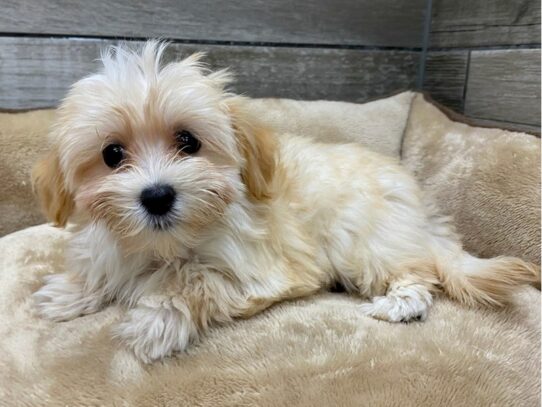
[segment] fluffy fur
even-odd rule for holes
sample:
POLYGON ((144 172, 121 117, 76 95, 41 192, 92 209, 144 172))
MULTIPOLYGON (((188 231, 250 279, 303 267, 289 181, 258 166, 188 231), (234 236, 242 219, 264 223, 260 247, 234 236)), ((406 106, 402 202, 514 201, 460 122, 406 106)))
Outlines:
POLYGON ((281 300, 310 295, 339 282, 350 292, 371 299, 359 312, 392 322, 426 318, 433 294, 439 291, 467 304, 505 305, 513 286, 540 281, 540 268, 516 258, 478 259, 464 252, 449 223, 426 201, 412 177, 396 162, 354 144, 325 144, 292 135, 269 134, 243 109, 244 99, 224 91, 229 78, 225 72, 209 73, 201 63, 199 54, 163 67, 160 59, 166 45, 149 41, 141 51, 113 47, 103 55, 104 70, 75 84, 60 108, 52 135, 53 152, 35 168, 34 179, 46 213, 58 226, 72 222, 73 236, 66 256, 67 274, 51 276, 35 296, 41 316, 60 321, 97 311, 107 302, 120 301, 130 308, 114 333, 147 363, 183 350, 212 325, 250 316, 281 300), (170 214, 158 223, 143 210, 138 198, 144 188, 156 182, 171 184, 179 195, 170 214), (113 171, 103 163, 101 151, 109 142, 122 143, 129 155, 121 167, 113 171), (174 134, 183 129, 192 131, 203 145, 194 156, 176 150, 174 134))

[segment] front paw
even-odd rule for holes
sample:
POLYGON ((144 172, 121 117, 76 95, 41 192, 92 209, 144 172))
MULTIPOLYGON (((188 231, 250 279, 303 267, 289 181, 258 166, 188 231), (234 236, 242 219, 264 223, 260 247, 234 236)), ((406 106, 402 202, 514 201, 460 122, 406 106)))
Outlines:
POLYGON ((55 321, 65 321, 73 319, 81 315, 95 312, 99 306, 98 298, 92 295, 84 294, 82 286, 75 278, 71 278, 66 274, 53 274, 44 277, 44 285, 32 295, 33 300, 38 313, 41 317, 55 321))
POLYGON ((170 356, 175 352, 185 350, 188 345, 196 336, 197 332, 187 311, 183 312, 171 306, 159 306, 155 307, 140 306, 130 311, 125 318, 115 329, 114 335, 131 348, 138 359, 145 363, 149 363, 170 356))

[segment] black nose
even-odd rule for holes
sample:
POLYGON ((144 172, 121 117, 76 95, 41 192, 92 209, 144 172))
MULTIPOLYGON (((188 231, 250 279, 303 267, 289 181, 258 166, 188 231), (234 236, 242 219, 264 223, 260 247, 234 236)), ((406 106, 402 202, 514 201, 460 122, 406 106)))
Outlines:
POLYGON ((170 211, 175 200, 176 194, 175 190, 170 185, 158 184, 145 188, 140 195, 140 201, 147 211, 149 213, 153 215, 164 215, 170 211))

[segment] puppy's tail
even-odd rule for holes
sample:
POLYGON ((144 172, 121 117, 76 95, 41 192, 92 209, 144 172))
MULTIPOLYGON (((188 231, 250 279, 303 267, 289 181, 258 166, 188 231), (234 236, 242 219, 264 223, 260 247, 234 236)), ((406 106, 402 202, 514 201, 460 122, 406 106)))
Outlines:
POLYGON ((530 284, 540 287, 540 266, 512 257, 498 257, 490 259, 482 259, 472 256, 462 250, 450 261, 437 261, 437 270, 442 287, 445 293, 450 297, 468 305, 479 304, 496 307, 503 306, 510 302, 511 296, 515 288, 521 285, 530 284))
POLYGON ((435 271, 442 290, 451 298, 468 305, 478 304, 496 307, 503 306, 509 303, 516 288, 522 285, 530 284, 540 288, 541 274, 540 266, 514 257, 498 257, 490 259, 481 259, 471 255, 463 250, 462 246, 449 217, 442 217, 432 201, 428 199, 426 204, 429 215, 431 239, 430 248, 435 260, 435 271))

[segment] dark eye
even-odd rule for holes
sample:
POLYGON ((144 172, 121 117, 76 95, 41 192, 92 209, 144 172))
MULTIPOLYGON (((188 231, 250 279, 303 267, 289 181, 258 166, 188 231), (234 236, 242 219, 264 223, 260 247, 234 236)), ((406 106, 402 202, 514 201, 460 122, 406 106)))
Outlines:
POLYGON ((179 150, 187 154, 193 154, 197 152, 201 148, 201 144, 199 140, 194 137, 192 133, 186 130, 183 130, 176 133, 175 135, 179 150))
POLYGON ((103 159, 106 165, 111 168, 117 168, 121 163, 125 157, 125 152, 123 146, 119 144, 110 144, 103 149, 102 153, 103 159))

